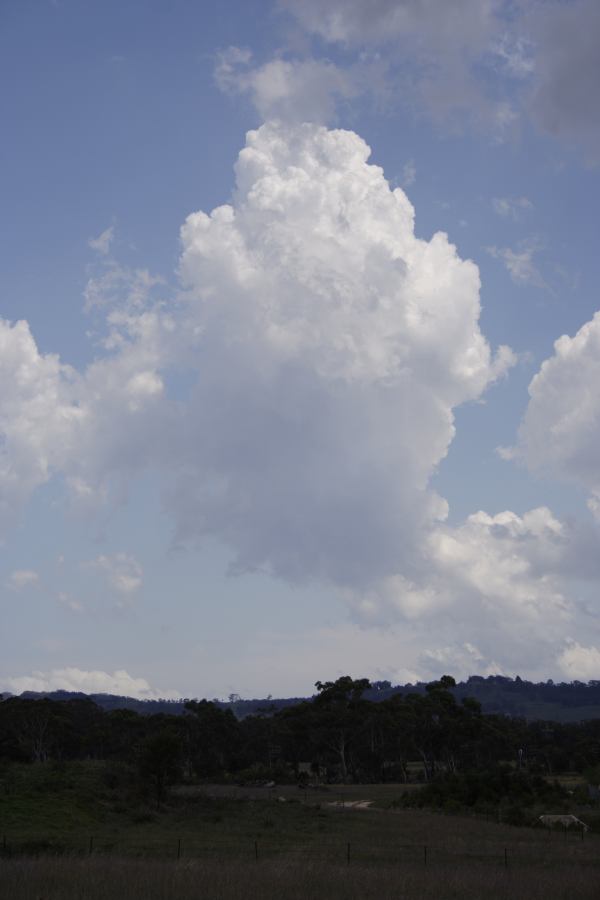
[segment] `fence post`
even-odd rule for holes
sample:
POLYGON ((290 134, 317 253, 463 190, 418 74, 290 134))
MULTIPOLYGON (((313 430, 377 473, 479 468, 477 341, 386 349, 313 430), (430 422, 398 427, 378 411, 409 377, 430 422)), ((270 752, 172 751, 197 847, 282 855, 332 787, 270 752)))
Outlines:
POLYGON ((178 839, 177 856, 178 861, 181 857, 181 838, 178 839))
POLYGON ((89 849, 88 851, 90 855, 92 854, 93 850, 93 843, 94 839, 93 836, 90 836, 89 841, 89 849))
POLYGON ((504 848, 504 863, 506 869, 508 866, 508 861, 507 848, 504 848))
POLYGON ((424 864, 426 867, 427 863, 427 848, 426 844, 423 848, 424 853, 423 856, 424 864))
POLYGON ((347 865, 351 864, 350 863, 350 844, 348 841, 347 846, 347 865))
POLYGON ((255 858, 258 862, 258 843, 255 839, 254 845, 255 853, 255 858))

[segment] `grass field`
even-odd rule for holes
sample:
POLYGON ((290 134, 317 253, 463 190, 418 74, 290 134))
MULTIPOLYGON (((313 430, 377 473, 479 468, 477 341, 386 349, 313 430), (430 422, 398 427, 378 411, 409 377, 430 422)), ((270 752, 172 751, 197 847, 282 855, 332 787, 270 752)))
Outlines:
POLYGON ((505 869, 473 861, 445 863, 427 868, 409 864, 402 866, 349 866, 300 861, 292 857, 255 863, 203 861, 171 862, 149 860, 97 859, 81 860, 64 858, 5 861, 1 867, 0 900, 205 900, 281 900, 400 900, 405 897, 414 900, 483 900, 519 900, 526 897, 535 900, 590 900, 599 896, 600 886, 597 873, 574 865, 549 868, 527 865, 505 869))
POLYGON ((600 838, 593 835, 561 834, 528 828, 514 828, 470 817, 444 816, 419 810, 393 810, 384 808, 403 792, 403 785, 359 785, 305 793, 293 787, 264 788, 213 786, 177 790, 161 810, 124 796, 122 786, 107 786, 103 766, 91 764, 76 764, 57 770, 46 766, 15 768, 3 778, 4 790, 0 794, 0 842, 6 837, 6 851, 0 843, 0 899, 9 900, 181 900, 205 898, 392 898, 501 897, 588 898, 600 896, 600 838), (330 803, 373 798, 377 807, 359 810, 330 803))

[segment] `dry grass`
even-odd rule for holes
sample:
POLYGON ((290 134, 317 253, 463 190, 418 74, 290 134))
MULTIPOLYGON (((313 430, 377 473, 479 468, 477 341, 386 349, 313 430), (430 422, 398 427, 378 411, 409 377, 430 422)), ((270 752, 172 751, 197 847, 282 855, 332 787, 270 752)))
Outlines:
POLYGON ((298 860, 291 856, 275 860, 236 862, 200 861, 165 862, 157 860, 49 858, 4 860, 0 867, 0 900, 157 900, 247 900, 254 897, 263 900, 323 900, 376 900, 411 898, 418 900, 443 900, 447 898, 501 900, 564 900, 596 898, 600 895, 600 872, 597 868, 569 865, 547 867, 539 864, 515 865, 506 869, 497 861, 460 860, 454 863, 389 865, 338 865, 298 860))

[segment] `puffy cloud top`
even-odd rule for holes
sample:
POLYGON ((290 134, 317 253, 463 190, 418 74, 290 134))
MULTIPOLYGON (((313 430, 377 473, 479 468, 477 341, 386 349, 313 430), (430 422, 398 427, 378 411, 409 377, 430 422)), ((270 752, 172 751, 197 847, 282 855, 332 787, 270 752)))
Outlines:
POLYGON ((183 278, 203 298, 203 317, 211 309, 225 319, 230 339, 239 331, 243 340, 262 344, 279 363, 300 359, 322 376, 352 381, 397 383, 424 376, 451 406, 477 396, 498 373, 490 362, 489 348, 479 329, 479 272, 473 262, 461 260, 443 232, 435 234, 430 242, 414 238, 414 209, 401 189, 391 190, 380 168, 366 163, 371 150, 355 133, 304 125, 293 130, 270 124, 251 134, 238 162, 235 205, 220 207, 209 216, 199 212, 189 217, 181 232, 184 248, 181 266, 183 278))

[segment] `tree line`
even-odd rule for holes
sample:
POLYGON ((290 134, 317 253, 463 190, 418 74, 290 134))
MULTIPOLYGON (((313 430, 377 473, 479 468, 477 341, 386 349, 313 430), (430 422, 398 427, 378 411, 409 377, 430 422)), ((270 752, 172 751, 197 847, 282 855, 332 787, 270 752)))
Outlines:
POLYGON ((334 681, 316 682, 316 696, 281 709, 265 706, 253 714, 238 720, 232 711, 207 700, 186 700, 183 715, 164 713, 146 716, 127 709, 104 710, 90 699, 53 700, 10 697, 0 702, 0 761, 34 763, 88 759, 127 763, 154 783, 158 796, 176 779, 203 780, 233 779, 311 782, 435 782, 456 774, 492 771, 501 764, 522 775, 552 777, 566 771, 600 771, 600 719, 578 723, 530 722, 519 718, 483 713, 479 701, 465 696, 459 700, 453 692, 455 682, 449 675, 428 684, 423 692, 396 693, 376 703, 370 681, 345 676, 334 681))

